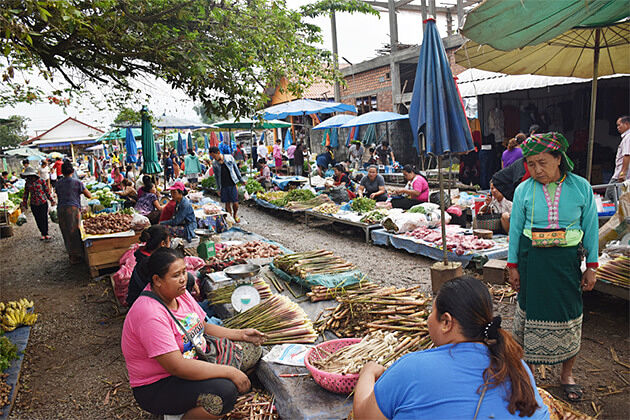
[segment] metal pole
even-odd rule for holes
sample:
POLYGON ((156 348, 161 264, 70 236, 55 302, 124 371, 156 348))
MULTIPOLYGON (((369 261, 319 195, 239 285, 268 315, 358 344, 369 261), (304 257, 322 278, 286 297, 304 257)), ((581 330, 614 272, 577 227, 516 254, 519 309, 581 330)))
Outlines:
POLYGON ((440 203, 441 221, 440 219, 441 227, 442 240, 443 256, 443 262, 446 267, 448 263, 447 254, 447 246, 446 237, 445 220, 444 197, 444 193, 441 156, 437 156, 438 164, 438 175, 439 181, 440 199, 440 203))
POLYGON ((599 59, 600 45, 600 37, 601 29, 597 28, 595 32, 595 41, 593 61, 593 74, 590 109, 589 134, 587 158, 586 179, 591 182, 592 163, 595 128, 596 110, 597 88, 599 59))
MULTIPOLYGON (((330 15, 331 21, 332 44, 333 60, 333 66, 336 73, 339 69, 338 54, 337 28, 336 25, 336 16, 334 11, 331 11, 330 15)), ((334 98, 335 102, 340 102, 340 83, 337 81, 335 81, 334 88, 334 98)))

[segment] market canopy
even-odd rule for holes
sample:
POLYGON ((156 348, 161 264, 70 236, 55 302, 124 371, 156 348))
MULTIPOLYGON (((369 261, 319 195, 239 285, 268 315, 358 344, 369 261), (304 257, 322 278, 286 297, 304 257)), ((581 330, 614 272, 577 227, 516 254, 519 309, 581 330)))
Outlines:
POLYGON ((297 116, 321 113, 350 112, 357 112, 356 106, 340 103, 324 101, 320 101, 309 99, 299 99, 293 101, 280 104, 269 107, 263 110, 263 114, 264 118, 269 120, 274 119, 282 119, 291 116, 297 116))
POLYGON ((291 126, 291 123, 274 119, 266 120, 257 120, 246 118, 235 119, 234 118, 211 124, 212 128, 225 129, 245 129, 249 130, 260 129, 286 128, 291 126))
POLYGON ((589 0, 486 0, 468 14, 463 27, 461 31, 463 35, 479 44, 487 44, 498 50, 507 51, 528 46, 536 45, 550 40, 576 27, 595 27, 608 26, 629 16, 628 1, 589 0))
POLYGON ((45 158, 47 156, 36 149, 31 148, 27 147, 21 147, 4 152, 4 154, 11 156, 31 157, 35 157, 41 159, 45 158))
POLYGON ((340 126, 340 128, 346 128, 373 124, 384 123, 393 121, 409 119, 409 115, 404 115, 392 112, 376 111, 372 111, 353 118, 340 126))
MULTIPOLYGON (((104 134, 96 140, 102 142, 107 141, 111 141, 119 139, 126 139, 127 133, 127 128, 117 128, 111 130, 104 134)), ((135 139, 136 138, 140 137, 142 133, 140 128, 130 128, 135 139)))
POLYGON ((319 124, 312 129, 319 130, 329 128, 334 128, 339 127, 345 123, 355 118, 355 116, 347 114, 340 114, 327 119, 319 124))
MULTIPOLYGON (((212 127, 208 124, 188 120, 181 118, 172 116, 168 116, 164 114, 158 117, 157 117, 151 122, 152 126, 165 130, 166 129, 194 129, 207 128, 212 127)), ((142 124, 132 124, 130 125, 125 125, 122 127, 142 127, 142 124)))

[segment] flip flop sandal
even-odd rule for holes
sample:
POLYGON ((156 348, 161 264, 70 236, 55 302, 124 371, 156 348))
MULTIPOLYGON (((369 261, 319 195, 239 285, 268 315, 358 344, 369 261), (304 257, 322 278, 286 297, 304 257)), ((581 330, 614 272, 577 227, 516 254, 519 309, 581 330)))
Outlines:
POLYGON ((570 402, 576 402, 581 401, 583 395, 583 391, 580 385, 576 384, 561 384, 561 385, 565 399, 570 402), (571 397, 571 394, 578 396, 576 397, 571 397))

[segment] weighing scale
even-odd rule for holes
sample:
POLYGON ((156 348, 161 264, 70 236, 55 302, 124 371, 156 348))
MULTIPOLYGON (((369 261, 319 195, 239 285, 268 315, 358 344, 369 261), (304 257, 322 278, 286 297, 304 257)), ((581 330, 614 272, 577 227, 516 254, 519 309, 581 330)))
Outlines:
POLYGON ((260 296, 258 291, 248 280, 255 276, 260 272, 261 266, 256 264, 241 264, 229 267, 224 270, 225 274, 237 282, 237 285, 231 297, 231 302, 233 307, 236 312, 241 312, 260 304, 260 296))
POLYGON ((207 260, 212 257, 216 256, 215 243, 208 239, 215 233, 208 229, 195 229, 194 232, 200 239, 199 244, 197 247, 197 252, 198 256, 204 260, 207 260))

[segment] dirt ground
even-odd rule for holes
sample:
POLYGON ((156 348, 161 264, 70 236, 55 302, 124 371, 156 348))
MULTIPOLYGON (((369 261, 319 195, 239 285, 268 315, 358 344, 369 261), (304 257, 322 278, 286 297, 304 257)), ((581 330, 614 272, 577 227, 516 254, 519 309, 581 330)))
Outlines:
MULTIPOLYGON (((40 319, 32 330, 21 375, 19 393, 10 419, 101 418, 153 418, 137 406, 132 396, 120 347, 120 336, 124 317, 118 313, 110 286, 105 279, 90 280, 86 265, 73 266, 69 264, 57 225, 51 224, 52 242, 41 242, 31 214, 27 224, 16 228, 14 237, 0 240, 0 300, 4 301, 24 297, 34 300, 40 319)), ((630 417, 630 362, 629 307, 626 301, 595 292, 585 294, 582 350, 576 363, 576 380, 585 387, 584 401, 573 406, 586 413, 606 419, 624 419, 630 417), (620 363, 614 362, 611 349, 615 351, 620 363)), ((242 206, 243 228, 272 239, 296 251, 325 247, 349 259, 373 280, 385 284, 402 285, 421 284, 426 291, 430 289, 429 268, 432 261, 400 251, 364 244, 362 232, 336 230, 329 227, 307 227, 300 223, 251 207, 242 206)), ((557 367, 546 368, 545 374, 536 373, 537 383, 561 398, 557 367)), ((502 302, 498 309, 505 318, 504 325, 510 325, 514 307, 512 303, 502 302)))

